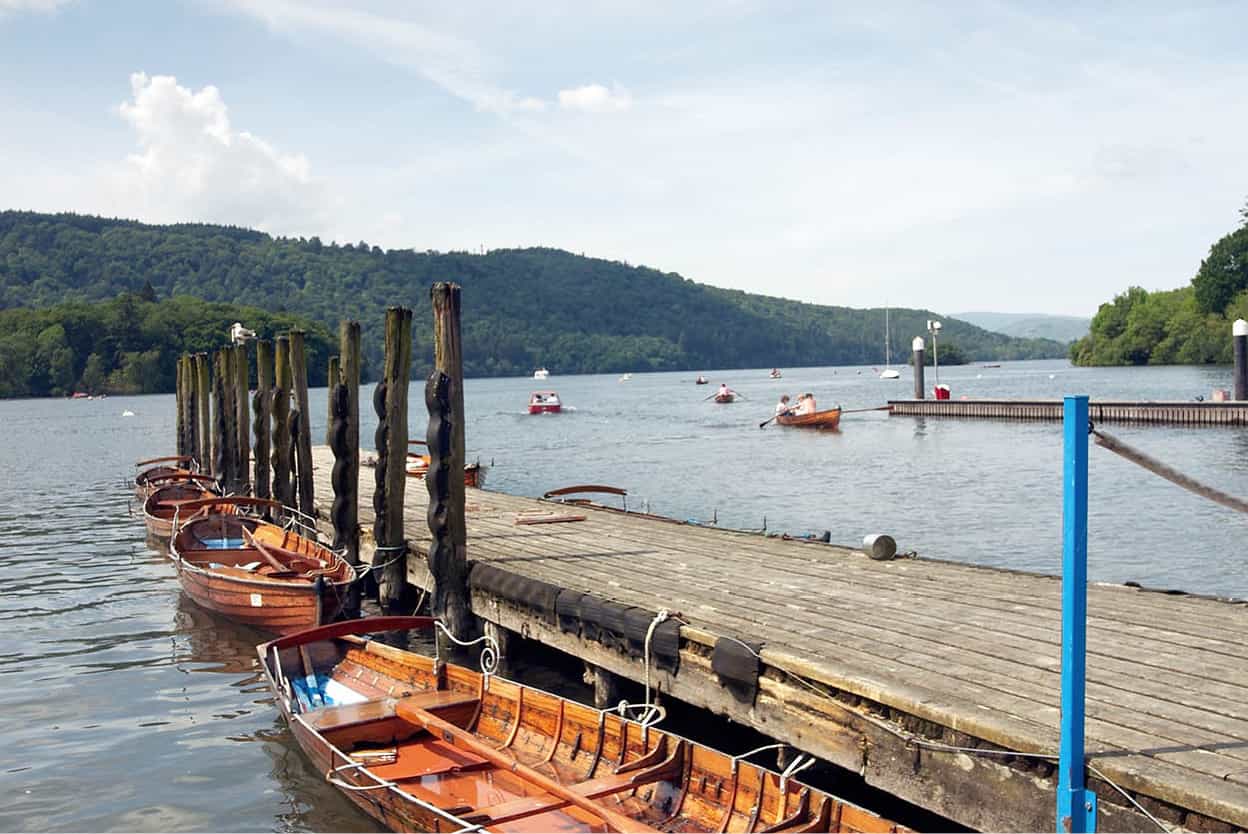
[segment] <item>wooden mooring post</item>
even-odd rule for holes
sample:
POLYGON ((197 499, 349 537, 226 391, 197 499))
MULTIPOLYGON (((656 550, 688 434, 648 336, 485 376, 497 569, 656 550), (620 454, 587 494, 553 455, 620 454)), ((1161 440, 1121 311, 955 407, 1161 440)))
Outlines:
POLYGON ((235 450, 239 487, 239 493, 250 494, 252 489, 251 470, 249 391, 249 362, 245 344, 239 344, 233 348, 235 424, 236 436, 235 450))
POLYGON ((211 473, 213 469, 211 402, 211 379, 208 354, 200 352, 193 356, 193 367, 196 379, 196 390, 198 423, 196 428, 200 453, 199 463, 203 471, 211 473))
POLYGON ((187 454, 194 458, 197 462, 202 460, 199 440, 199 432, 197 380, 192 356, 188 353, 183 355, 179 361, 180 376, 184 387, 185 409, 185 421, 183 429, 186 437, 187 454))
POLYGON ((314 503, 310 424, 311 420, 309 405, 304 331, 292 329, 289 333, 290 364, 295 405, 298 415, 294 423, 295 463, 298 509, 309 517, 315 514, 314 503))
POLYGON ((280 336, 276 338, 275 357, 275 383, 271 405, 273 425, 272 438, 272 497, 284 506, 294 506, 294 491, 291 476, 291 449, 290 412, 291 390, 290 345, 288 336, 280 336))
POLYGON ((434 581, 432 610, 458 638, 465 639, 475 636, 476 626, 469 603, 465 508, 464 462, 465 454, 462 345, 461 336, 461 288, 456 284, 439 282, 430 287, 434 326, 435 366, 426 383, 425 400, 428 411, 427 445, 430 461, 425 481, 429 496, 427 519, 432 538, 428 554, 428 565, 434 581))
POLYGON ((180 358, 175 366, 175 446, 177 455, 188 455, 185 425, 184 427, 185 415, 186 386, 183 373, 184 367, 180 358))
POLYGON ((373 564, 384 566, 378 579, 378 601, 384 613, 397 613, 405 590, 407 545, 403 525, 404 492, 406 483, 407 417, 408 378, 410 374, 412 310, 400 307, 387 308, 385 327, 385 358, 382 378, 375 389, 374 404, 379 420, 375 441, 378 458, 375 476, 374 506, 375 510, 374 535, 376 546, 373 564))
MULTIPOLYGON (((343 551, 345 559, 352 565, 359 566, 359 534, 358 511, 359 461, 360 324, 355 321, 343 321, 340 325, 340 355, 337 369, 331 364, 329 401, 330 411, 328 443, 334 454, 335 461, 331 482, 335 493, 330 513, 334 531, 334 545, 343 551)), ((358 582, 351 585, 344 608, 346 617, 359 616, 360 586, 358 582)))
POLYGON ((213 474, 227 491, 232 491, 232 461, 229 437, 230 433, 229 428, 230 423, 227 396, 227 375, 226 350, 217 350, 213 355, 212 391, 213 395, 213 474))
POLYGON ((270 443, 272 391, 273 385, 273 368, 272 345, 268 340, 256 341, 257 388, 252 402, 254 411, 253 428, 255 442, 254 457, 253 492, 257 497, 267 498, 271 497, 270 484, 270 443))

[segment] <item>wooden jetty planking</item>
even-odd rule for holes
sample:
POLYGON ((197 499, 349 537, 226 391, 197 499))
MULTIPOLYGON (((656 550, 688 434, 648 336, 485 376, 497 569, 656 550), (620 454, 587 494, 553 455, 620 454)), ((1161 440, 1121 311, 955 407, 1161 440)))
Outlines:
MULTIPOLYGON (((652 673, 662 690, 862 772, 873 784, 971 825, 995 828, 1052 826, 1052 780, 985 758, 923 750, 921 755, 871 722, 881 720, 843 701, 812 695, 812 682, 854 695, 908 717, 937 725, 950 738, 1026 751, 1052 752, 1056 745, 1060 621, 1059 584, 1051 577, 930 560, 872 561, 850 550, 655 520, 586 507, 587 521, 568 525, 515 526, 517 513, 559 507, 547 501, 468 490, 469 557, 518 574, 627 604, 680 611, 691 626, 683 627, 680 673, 652 673), (721 692, 709 670, 709 644, 720 634, 765 641, 759 700, 750 708, 721 692), (983 782, 996 792, 984 808, 967 807, 983 782)), ((1178 822, 1185 810, 1231 825, 1248 826, 1248 708, 1248 650, 1248 606, 1198 597, 1173 596, 1117 586, 1094 585, 1090 588, 1089 739, 1096 767, 1178 822)), ((637 681, 642 664, 549 626, 492 598, 479 606, 478 615, 637 681)), ((407 534, 418 549, 429 540, 423 520, 425 490, 408 490, 407 534)), ((1101 792, 1108 804, 1103 829, 1139 826, 1143 818, 1112 808, 1115 796, 1101 792)), ((317 494, 326 502, 331 458, 327 449, 316 449, 317 494)), ((361 522, 371 517, 371 473, 365 471, 360 494, 361 522)), ((429 574, 417 563, 408 580, 427 587, 429 574)), ((1210 824, 1192 817, 1194 828, 1210 824)))
MULTIPOLYGON (((1172 423, 1184 425, 1248 425, 1248 401, 1113 401, 1101 400, 1090 402, 1089 411, 1092 422, 1172 423)), ((891 415, 993 419, 1062 420, 1062 400, 1026 400, 978 398, 952 400, 889 400, 891 415)))

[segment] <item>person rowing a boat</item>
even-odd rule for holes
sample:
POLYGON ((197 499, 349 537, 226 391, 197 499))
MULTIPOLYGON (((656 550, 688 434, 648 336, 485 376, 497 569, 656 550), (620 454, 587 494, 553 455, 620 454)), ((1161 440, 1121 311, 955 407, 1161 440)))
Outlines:
POLYGON ((790 396, 784 393, 781 397, 775 408, 775 416, 786 416, 792 413, 793 408, 790 404, 790 396))

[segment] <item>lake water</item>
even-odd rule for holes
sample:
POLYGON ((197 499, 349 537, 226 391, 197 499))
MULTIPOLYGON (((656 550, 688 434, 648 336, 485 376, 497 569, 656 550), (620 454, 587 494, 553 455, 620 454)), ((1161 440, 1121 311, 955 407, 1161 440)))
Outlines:
MULTIPOLYGON (((0 598, 0 700, 6 756, 0 767, 0 830, 374 830, 374 826, 312 772, 279 720, 256 671, 254 647, 265 636, 213 618, 182 599, 171 566, 145 545, 141 519, 129 515, 131 461, 172 450, 172 396, 1 402, 0 561, 7 588, 0 598)), ((530 496, 570 483, 609 483, 628 488, 630 507, 739 527, 793 532, 830 531, 834 542, 853 542, 880 530, 924 556, 1054 573, 1060 566, 1061 436, 1060 424, 925 420, 874 413, 846 415, 837 434, 758 427, 782 392, 815 391, 821 406, 868 407, 911 392, 908 370, 901 381, 878 381, 868 368, 787 369, 783 380, 770 381, 764 371, 705 372, 751 399, 724 406, 702 401, 714 388, 694 386, 692 373, 636 375, 628 383, 604 376, 469 380, 466 393, 469 455, 490 464, 489 487, 530 496), (569 410, 562 415, 528 416, 524 405, 535 386, 558 390, 569 410)), ((1093 446, 1091 453, 1090 575, 1097 580, 1126 582, 1248 597, 1247 519, 1193 496, 1093 446)), ((1073 369, 1060 362, 1021 362, 994 369, 967 366, 940 371, 956 395, 1056 397, 1087 392, 1095 397, 1188 399, 1229 384, 1229 368, 1073 369)), ((1248 494, 1248 429, 1106 426, 1107 430, 1233 495, 1248 494)), ((325 391, 312 393, 314 439, 324 435, 325 391)), ((423 436, 421 390, 413 386, 413 436, 423 436)), ((370 441, 375 420, 369 413, 361 436, 370 441)))

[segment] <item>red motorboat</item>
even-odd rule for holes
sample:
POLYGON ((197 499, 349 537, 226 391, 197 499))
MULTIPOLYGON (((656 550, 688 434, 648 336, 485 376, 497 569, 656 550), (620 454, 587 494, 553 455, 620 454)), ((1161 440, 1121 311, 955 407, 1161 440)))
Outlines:
POLYGON ((561 413, 561 402, 557 393, 553 391, 539 391, 532 394, 530 399, 528 408, 530 414, 555 413, 561 413))

